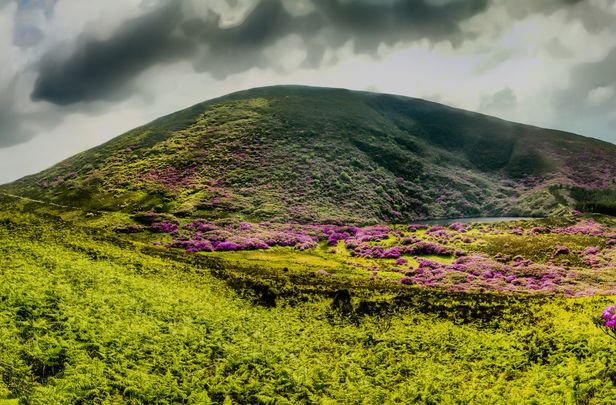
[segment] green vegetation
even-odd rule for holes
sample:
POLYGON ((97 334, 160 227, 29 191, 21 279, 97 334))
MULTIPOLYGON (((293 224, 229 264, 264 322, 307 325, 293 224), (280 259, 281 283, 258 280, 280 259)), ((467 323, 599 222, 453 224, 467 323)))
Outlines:
POLYGON ((41 173, 0 187, 0 403, 52 404, 123 403, 255 403, 480 403, 593 404, 616 403, 616 365, 614 337, 616 288, 616 219, 592 212, 613 213, 616 146, 571 134, 523 126, 417 99, 342 90, 285 86, 255 89, 212 100, 162 118, 69 159, 41 173), (406 225, 409 219, 507 214, 543 215, 557 213, 545 219, 494 224, 406 225))
POLYGON ((120 210, 124 212, 155 210, 186 218, 219 218, 230 217, 253 221, 263 220, 361 224, 403 222, 420 218, 486 216, 509 214, 540 216, 570 207, 575 203, 568 187, 548 192, 548 186, 574 185, 604 190, 614 189, 616 174, 616 146, 580 136, 516 124, 422 100, 386 95, 334 89, 291 86, 279 86, 248 90, 196 105, 133 130, 103 145, 75 156, 45 171, 2 188, 5 192, 96 210, 120 210))
POLYGON ((612 215, 616 215, 616 190, 612 189, 602 190, 590 189, 578 187, 574 187, 571 191, 571 195, 577 202, 576 207, 581 210, 594 212, 612 215))
MULTIPOLYGON (((5 402, 44 403, 404 403, 607 403, 616 401, 616 364, 613 341, 593 327, 593 317, 616 298, 603 296, 570 299, 523 295, 456 293, 433 289, 420 289, 384 281, 371 282, 332 264, 325 249, 303 252, 280 248, 264 251, 194 254, 152 246, 149 242, 115 234, 110 229, 125 220, 115 214, 96 217, 35 203, 4 199, 0 213, 0 396, 5 402), (333 271, 331 277, 314 274, 315 267, 333 271)), ((582 237, 576 242, 584 246, 591 242, 582 237)), ((492 243, 476 245, 490 251, 492 243)))

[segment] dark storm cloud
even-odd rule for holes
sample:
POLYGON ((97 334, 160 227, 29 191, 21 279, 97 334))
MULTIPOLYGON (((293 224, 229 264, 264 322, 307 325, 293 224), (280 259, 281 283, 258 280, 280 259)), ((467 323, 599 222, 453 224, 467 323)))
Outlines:
POLYGON ((199 55, 193 55, 194 68, 198 71, 207 71, 217 78, 223 78, 230 74, 242 72, 253 67, 266 67, 273 63, 264 54, 264 50, 280 39, 294 33, 304 34, 309 32, 316 33, 321 25, 314 14, 298 17, 291 15, 284 7, 280 1, 274 0, 260 1, 256 6, 247 16, 241 24, 227 28, 220 28, 220 22, 221 16, 213 14, 207 20, 199 19, 192 19, 185 22, 183 27, 188 36, 196 39, 202 47, 203 52, 199 55))
POLYGON ((185 57, 190 53, 192 46, 191 42, 174 33, 182 17, 179 8, 172 4, 150 13, 128 21, 107 39, 103 40, 82 37, 77 40, 76 47, 68 57, 59 56, 57 49, 43 56, 39 66, 40 74, 35 84, 31 97, 34 101, 43 100, 61 105, 65 105, 83 101, 110 100, 122 98, 130 93, 126 87, 132 78, 152 65, 185 57))
POLYGON ((488 4, 488 0, 460 1, 453 1, 440 4, 427 1, 399 1, 388 4, 368 3, 359 1, 351 2, 345 2, 325 0, 314 0, 315 4, 326 22, 336 29, 335 37, 339 43, 351 39, 355 40, 355 49, 359 51, 374 51, 380 43, 394 44, 404 39, 428 38, 434 40, 448 39, 455 43, 459 42, 462 38, 458 23, 484 10, 488 4))
POLYGON ((220 28, 221 15, 210 13, 207 18, 195 18, 180 1, 169 2, 164 8, 126 22, 105 41, 83 37, 78 40, 73 51, 61 58, 55 50, 45 56, 39 66, 39 74, 31 98, 62 105, 86 101, 119 99, 128 95, 127 87, 138 74, 156 64, 181 60, 191 60, 196 70, 210 72, 214 77, 222 78, 229 74, 242 72, 254 67, 275 67, 277 61, 269 60, 265 49, 291 34, 301 37, 305 43, 307 55, 304 67, 320 67, 326 49, 339 47, 353 39, 354 50, 359 53, 374 53, 381 43, 392 44, 426 38, 432 40, 449 40, 456 45, 465 38, 459 27, 460 22, 484 10, 489 0, 455 0, 449 1, 421 0, 373 1, 313 0, 314 11, 306 15, 292 15, 279 0, 261 0, 240 24, 226 28, 220 28))

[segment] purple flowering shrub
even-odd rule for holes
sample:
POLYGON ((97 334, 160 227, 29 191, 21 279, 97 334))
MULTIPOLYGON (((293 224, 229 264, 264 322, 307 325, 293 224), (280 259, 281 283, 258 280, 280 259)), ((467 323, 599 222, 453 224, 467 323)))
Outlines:
POLYGON ((500 263, 484 255, 474 255, 458 257, 450 265, 424 258, 415 258, 418 263, 418 268, 409 270, 405 274, 408 279, 406 284, 413 284, 421 286, 445 288, 457 291, 468 291, 479 290, 501 292, 530 293, 552 294, 557 293, 573 296, 584 293, 575 289, 575 283, 574 274, 567 273, 564 269, 554 266, 533 263, 528 266, 516 266, 500 263))
POLYGON ((523 235, 524 233, 524 229, 521 227, 515 227, 517 228, 512 228, 510 231, 511 234, 516 235, 523 235))
POLYGON ((423 241, 423 239, 415 236, 413 235, 409 236, 404 236, 399 239, 399 243, 402 245, 410 245, 423 241))
POLYGON ((549 229, 546 227, 534 227, 530 229, 528 233, 531 235, 535 235, 549 233, 549 229))
POLYGON ((593 235, 598 236, 602 235, 607 229, 607 227, 591 220, 582 220, 571 226, 556 228, 552 232, 557 234, 578 235, 593 235))
POLYGON ((186 239, 184 240, 176 240, 170 244, 167 245, 167 247, 172 248, 177 248, 184 249, 188 252, 191 253, 199 252, 203 251, 210 252, 214 250, 212 243, 208 240, 198 240, 186 239))
POLYGON ((450 225, 369 226, 361 227, 352 226, 271 222, 254 223, 235 219, 195 220, 182 225, 168 217, 145 213, 149 216, 143 223, 155 220, 143 228, 155 233, 168 233, 173 240, 165 246, 191 252, 227 252, 257 250, 284 247, 304 251, 317 250, 306 254, 328 255, 325 260, 340 261, 357 269, 365 269, 370 280, 392 279, 400 284, 460 291, 487 291, 509 293, 559 294, 566 296, 580 296, 599 293, 616 293, 616 282, 611 275, 616 267, 616 245, 608 242, 616 237, 613 228, 588 220, 581 220, 572 225, 558 228, 554 223, 544 222, 541 227, 535 221, 526 226, 517 224, 471 224, 454 223, 450 225))
POLYGON ((366 244, 361 244, 353 249, 350 255, 354 256, 366 258, 385 259, 389 258, 392 259, 396 259, 400 258, 402 252, 400 247, 396 246, 390 248, 386 248, 382 246, 378 245, 373 246, 366 244))
POLYGON ((328 245, 334 246, 338 244, 338 242, 342 240, 343 241, 347 240, 350 236, 348 233, 344 232, 343 233, 339 232, 333 232, 328 236, 327 241, 328 245))
POLYGON ((597 327, 609 336, 614 339, 616 339, 616 305, 612 305, 605 308, 600 316, 594 318, 594 322, 597 327))
POLYGON ((404 253, 415 255, 433 255, 448 256, 454 254, 454 249, 450 247, 441 244, 428 241, 421 241, 404 248, 404 253))
POLYGON ((582 259, 583 263, 591 267, 596 269, 603 268, 616 268, 616 247, 609 246, 603 250, 597 246, 591 246, 581 251, 579 255, 582 259))
POLYGON ((176 240, 167 247, 186 249, 191 252, 204 251, 229 251, 267 249, 274 246, 285 247, 293 247, 300 250, 316 248, 319 242, 327 241, 329 245, 334 245, 341 241, 345 241, 360 233, 357 227, 341 227, 326 225, 308 225, 269 223, 253 224, 246 222, 236 223, 232 222, 227 224, 202 221, 194 221, 183 226, 176 240))
POLYGON ((459 232, 466 232, 469 228, 470 230, 470 225, 461 223, 460 222, 456 222, 449 225, 449 229, 452 230, 459 232))
POLYGON ((613 305, 606 308, 605 309, 602 314, 602 318, 605 322, 605 327, 608 328, 612 329, 616 328, 616 306, 613 305))
POLYGON ((396 260, 396 264, 399 265, 404 265, 408 264, 408 260, 404 258, 399 258, 396 260))
POLYGON ((189 229, 191 230, 204 232, 213 231, 218 229, 218 226, 213 223, 209 222, 198 221, 194 221, 182 227, 185 229, 189 229))
POLYGON ((195 175, 199 169, 198 164, 193 164, 192 166, 179 168, 172 166, 168 166, 160 168, 153 168, 144 174, 142 180, 147 183, 169 190, 174 191, 191 187, 195 184, 195 175))
POLYGON ((410 277, 403 277, 398 280, 398 281, 400 284, 409 285, 414 283, 410 277))
POLYGON ((161 222, 153 223, 150 228, 151 231, 157 233, 177 233, 178 229, 178 223, 165 221, 166 222, 161 222))

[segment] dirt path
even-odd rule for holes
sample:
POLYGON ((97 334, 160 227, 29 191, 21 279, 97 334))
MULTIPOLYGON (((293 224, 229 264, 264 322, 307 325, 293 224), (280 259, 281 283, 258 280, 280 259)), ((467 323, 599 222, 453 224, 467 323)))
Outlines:
POLYGON ((4 196, 30 202, 38 203, 55 207, 69 209, 78 210, 87 212, 106 213, 106 211, 91 210, 87 210, 82 207, 78 207, 63 205, 47 201, 39 200, 13 194, 2 192, 0 192, 0 196, 4 196))

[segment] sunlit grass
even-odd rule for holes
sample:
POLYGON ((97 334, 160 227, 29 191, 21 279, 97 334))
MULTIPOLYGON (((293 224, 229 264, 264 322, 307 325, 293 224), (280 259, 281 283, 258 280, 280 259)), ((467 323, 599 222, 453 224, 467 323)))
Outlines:
MULTIPOLYGON (((323 245, 305 252, 283 247, 257 251, 203 253, 190 255, 141 241, 133 243, 105 229, 103 222, 115 223, 117 218, 82 217, 82 221, 99 221, 94 228, 78 226, 51 215, 6 208, 0 211, 0 394, 5 403, 224 403, 486 403, 610 403, 615 401, 613 343, 592 325, 591 318, 616 297, 590 297, 578 299, 501 299, 494 295, 450 295, 426 290, 412 306, 403 304, 419 293, 393 283, 377 283, 368 291, 370 266, 380 266, 381 278, 401 275, 386 269, 395 265, 392 259, 370 259, 351 257, 342 244, 334 248, 323 245), (242 277, 243 267, 258 266, 272 272, 245 272, 255 287, 271 286, 270 294, 277 293, 275 275, 304 275, 293 296, 277 296, 273 307, 259 305, 230 277, 242 277), (222 259, 222 267, 211 272, 199 259, 222 259), (332 273, 332 277, 313 275, 320 268, 332 273), (306 294, 309 282, 319 294, 306 294), (344 288, 350 290, 349 301, 345 301, 344 288), (476 305, 475 312, 467 312, 469 305, 476 305)), ((438 256, 430 259, 446 262, 453 258, 438 256)))

